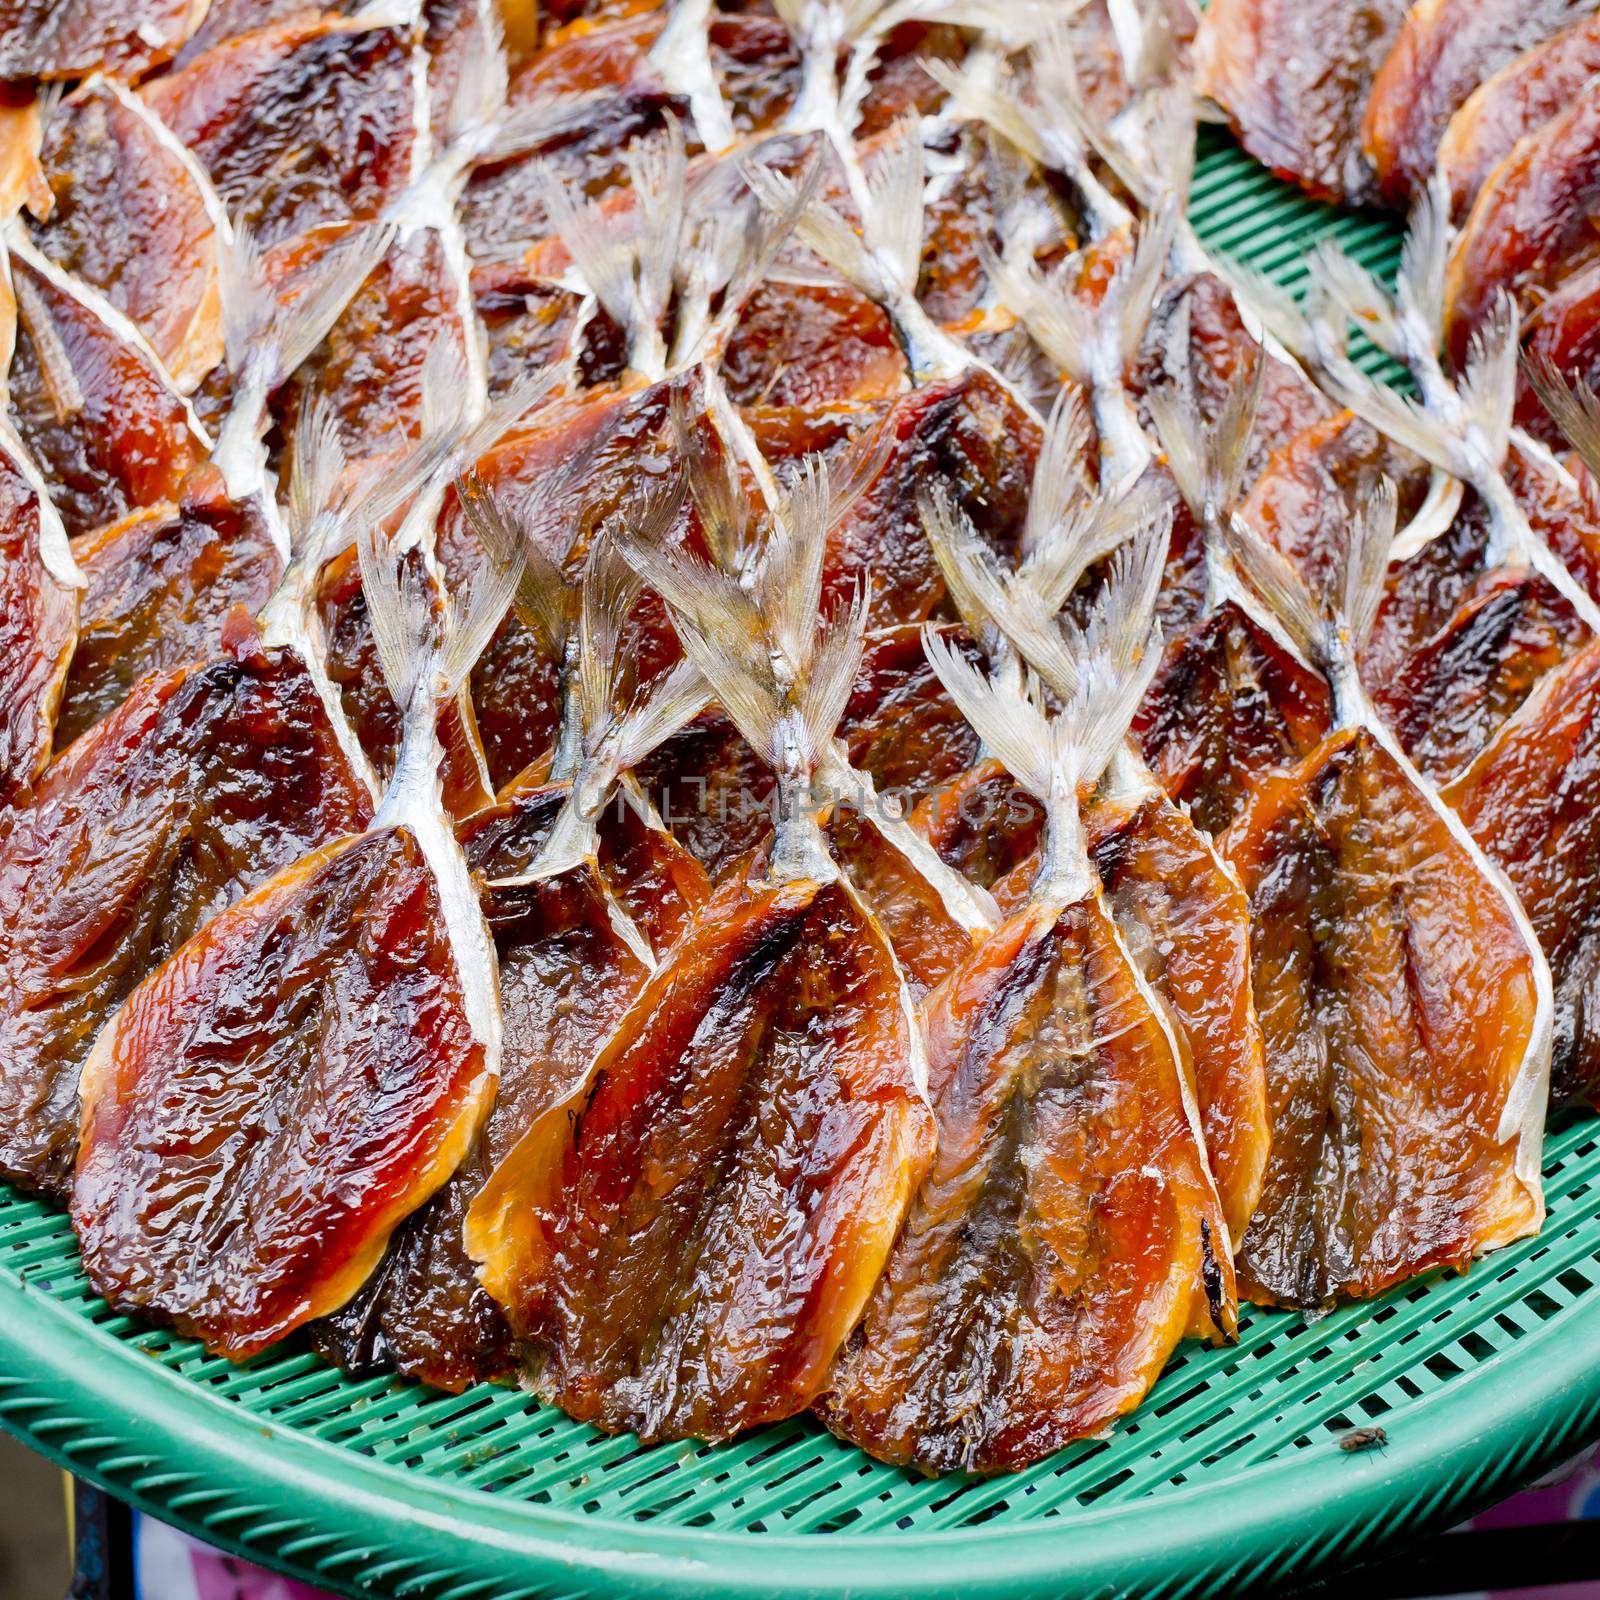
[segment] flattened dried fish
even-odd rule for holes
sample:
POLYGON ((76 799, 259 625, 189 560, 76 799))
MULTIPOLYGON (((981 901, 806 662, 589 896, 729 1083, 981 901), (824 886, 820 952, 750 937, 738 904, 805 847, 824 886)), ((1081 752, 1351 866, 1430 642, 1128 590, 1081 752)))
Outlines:
POLYGON ((1479 84, 1521 55, 1587 14, 1592 8, 1588 0, 1423 0, 1412 6, 1372 84, 1362 125, 1362 145, 1378 174, 1380 193, 1390 205, 1406 205, 1421 196, 1434 172, 1437 154, 1451 117, 1479 84))
POLYGON ((1353 660, 1376 610, 1393 524, 1392 487, 1373 492, 1354 523, 1345 560, 1315 595, 1281 556, 1246 536, 1238 544, 1248 571, 1331 680, 1335 729, 1292 772, 1266 777, 1221 842, 1251 901, 1256 1006, 1266 1040, 1272 1143, 1259 1207, 1238 1248, 1240 1290, 1260 1302, 1316 1307, 1345 1296, 1368 1296, 1431 1266, 1454 1264, 1536 1228, 1543 1214, 1538 1163, 1549 1063, 1551 1011, 1549 970, 1520 908, 1455 817, 1419 779, 1373 712, 1353 660))
POLYGON ((1362 120, 1372 76, 1388 55, 1407 11, 1405 0, 1343 0, 1319 9, 1315 31, 1307 33, 1305 10, 1293 0, 1215 0, 1205 14, 1197 48, 1196 89, 1221 104, 1245 148, 1266 166, 1321 198, 1366 206, 1379 198, 1378 177, 1361 147, 1362 120))
POLYGON ((1141 612, 1133 570, 1116 562, 1089 634, 1077 652, 1085 692, 1052 722, 1019 687, 977 672, 930 634, 930 660, 985 739, 1048 811, 1045 847, 1028 904, 987 937, 926 1004, 938 1149, 860 1325, 837 1363, 819 1408, 830 1428, 882 1458, 934 1471, 1014 1468, 1102 1428, 1138 1402, 1209 1292, 1208 1316, 1222 1322, 1231 1285, 1225 1226, 1207 1168, 1176 1047, 1096 888, 1077 811, 1077 790, 1109 759, 1144 684, 1137 657, 1156 658, 1133 619, 1141 612))

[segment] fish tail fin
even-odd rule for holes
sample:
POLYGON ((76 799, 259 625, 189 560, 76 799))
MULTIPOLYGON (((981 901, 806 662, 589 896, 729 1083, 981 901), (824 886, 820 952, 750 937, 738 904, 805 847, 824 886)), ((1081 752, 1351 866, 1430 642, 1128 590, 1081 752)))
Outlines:
POLYGON ((1469 422, 1483 432, 1493 462, 1503 462, 1508 451, 1516 396, 1520 323, 1518 308, 1514 299, 1503 291, 1497 295, 1486 319, 1472 334, 1457 386, 1469 422))
POLYGON ((1087 621, 1073 640, 1080 658, 1080 690, 1070 708, 1081 753, 1081 782, 1099 778, 1123 743, 1161 658, 1161 630, 1153 612, 1163 570, 1164 542, 1148 533, 1128 540, 1110 558, 1106 576, 1087 621))
POLYGON ((451 694, 461 687, 513 603, 527 568, 531 541, 522 537, 506 541, 493 537, 484 546, 485 559, 462 587, 443 596, 443 622, 437 649, 437 666, 451 694))
POLYGON ((642 341, 660 337, 658 327, 668 308, 685 220, 687 171, 684 133, 678 117, 666 114, 663 129, 647 139, 635 139, 623 154, 638 205, 632 253, 636 264, 635 311, 631 337, 642 341))
POLYGON ((997 256, 980 240, 979 257, 986 276, 995 287, 1003 304, 1016 316, 1049 359, 1076 384, 1085 385, 1090 381, 1094 327, 1089 313, 1073 297, 1059 268, 1050 277, 1043 274, 1030 254, 1014 248, 997 256))
POLYGON ((1188 352, 1187 327, 1173 341, 1177 356, 1177 373, 1171 382, 1150 388, 1145 398, 1177 487, 1201 525, 1224 519, 1239 497, 1267 365, 1266 353, 1257 345, 1248 369, 1230 381, 1223 409, 1213 427, 1205 427, 1197 404, 1188 352))
POLYGON ((1335 240, 1324 240, 1312 252, 1308 265, 1313 279, 1325 296, 1379 348, 1396 359, 1405 359, 1406 345, 1395 300, 1373 273, 1354 259, 1335 240))
POLYGON ((363 591, 383 679, 393 702, 405 712, 413 704, 421 681, 435 668, 442 641, 434 591, 422 566, 378 524, 364 521, 357 528, 357 548, 363 591))
POLYGON ((1593 475, 1600 479, 1600 399, 1586 378, 1574 378, 1570 383, 1548 355, 1541 352, 1524 357, 1522 368, 1544 407, 1593 475))
POLYGON ((815 254, 870 299, 881 305, 894 297, 895 285, 858 233, 823 196, 819 189, 803 201, 799 184, 770 165, 748 161, 743 169, 747 184, 765 207, 778 216, 793 216, 793 232, 815 254))
POLYGON ((394 236, 392 225, 381 223, 358 225, 321 253, 311 265, 297 275, 297 292, 288 300, 281 298, 266 268, 266 254, 251 227, 236 222, 231 241, 218 240, 218 264, 224 350, 230 370, 237 374, 253 368, 269 390, 294 372, 325 337, 355 293, 386 253, 394 236))
POLYGON ((520 550, 521 569, 510 603, 519 620, 532 633, 550 662, 562 662, 578 608, 576 587, 567 580, 561 566, 540 544, 523 518, 503 507, 473 469, 456 479, 457 497, 464 514, 490 559, 501 562, 516 560, 520 550))
POLYGON ((880 259, 887 262, 901 290, 913 294, 920 274, 924 223, 926 169, 925 152, 917 119, 903 116, 890 131, 885 145, 868 176, 867 195, 869 201, 864 233, 880 259))
POLYGON ((988 673, 971 662, 931 625, 923 625, 923 647, 930 665, 959 710, 979 735, 984 746, 1029 793, 1046 802, 1063 781, 1069 793, 1077 783, 1075 752, 1065 718, 1050 718, 1042 706, 1042 691, 1036 679, 1012 673, 988 673))
POLYGON ((1283 624, 1295 644, 1308 657, 1330 672, 1349 665, 1370 633, 1382 597, 1384 578, 1395 531, 1397 498, 1393 481, 1384 476, 1364 492, 1338 553, 1339 557, 1315 584, 1260 533, 1235 515, 1228 523, 1230 545, 1242 572, 1283 624))
POLYGON ((1446 276, 1451 243, 1449 179, 1437 169, 1411 210, 1396 280, 1396 302, 1402 311, 1419 317, 1437 347, 1443 329, 1446 276))
POLYGON ((620 520, 612 530, 618 549, 635 571, 665 601, 688 660, 697 668, 740 733, 768 765, 777 765, 775 730, 782 693, 777 682, 767 627, 754 599, 731 574, 680 547, 652 537, 653 528, 620 520))
POLYGON ((287 517, 291 551, 298 556, 329 548, 334 526, 341 523, 352 506, 346 480, 347 463, 337 414, 329 396, 318 393, 305 398, 295 422, 287 517))
POLYGON ((1030 555, 1044 546, 1075 505, 1091 492, 1087 464, 1092 458, 1094 434, 1089 411, 1080 388, 1066 385, 1059 390, 1047 418, 1031 486, 1022 547, 1030 555))
POLYGON ((458 152, 484 145, 492 138, 504 111, 509 84, 509 74, 503 25, 498 5, 479 3, 470 26, 470 38, 445 109, 444 144, 448 151, 458 152))

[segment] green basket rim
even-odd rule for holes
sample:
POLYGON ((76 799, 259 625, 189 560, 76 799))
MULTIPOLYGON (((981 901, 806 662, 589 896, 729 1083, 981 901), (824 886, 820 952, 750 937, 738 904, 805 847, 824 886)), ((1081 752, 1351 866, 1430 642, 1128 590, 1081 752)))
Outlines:
POLYGON ((1110 1507, 1079 1508, 1046 1524, 816 1537, 633 1524, 491 1494, 390 1464, 267 1422, 171 1371, 17 1277, 0 1269, 0 1426, 63 1467, 199 1538, 306 1581, 348 1593, 506 1600, 620 1593, 668 1597, 925 1597, 1200 1596, 1302 1581, 1335 1564, 1369 1557, 1401 1538, 1443 1527, 1528 1481, 1600 1435, 1600 1296, 1581 1297, 1569 1312, 1473 1367, 1430 1403, 1426 1427, 1394 1428, 1382 1449, 1342 1452, 1332 1436, 1301 1453, 1110 1507))

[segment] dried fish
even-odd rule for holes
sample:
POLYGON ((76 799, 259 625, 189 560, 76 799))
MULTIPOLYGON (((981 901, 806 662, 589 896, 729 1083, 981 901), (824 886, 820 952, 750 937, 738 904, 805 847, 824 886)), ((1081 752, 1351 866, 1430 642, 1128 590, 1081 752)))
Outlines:
POLYGON ((1342 559, 1314 591, 1277 552, 1235 523, 1237 555, 1253 583, 1268 596, 1303 650, 1329 676, 1334 728, 1294 769, 1261 782, 1220 843, 1250 899, 1256 1007, 1265 1036, 1272 1143, 1259 1207, 1238 1247, 1240 1290, 1256 1301, 1314 1307, 1344 1296, 1369 1296, 1432 1266, 1465 1263, 1484 1250, 1538 1228, 1543 1210, 1538 1161, 1550 1058, 1550 972, 1521 907, 1458 818, 1419 777, 1372 708, 1357 673, 1356 656, 1376 613, 1394 520, 1393 486, 1385 482, 1369 496, 1354 522, 1342 559))
POLYGON ((181 393, 190 394, 224 357, 216 254, 232 236, 227 211, 196 159, 139 96, 112 80, 95 77, 83 83, 54 108, 43 130, 40 162, 49 204, 29 205, 36 218, 26 223, 36 247, 80 281, 99 291, 143 332, 181 393))
POLYGON ((236 604, 253 613, 263 606, 279 579, 287 543, 265 484, 265 452, 260 440, 267 396, 318 341, 384 245, 383 230, 367 230, 325 254, 291 301, 280 301, 267 279, 251 234, 241 231, 226 254, 225 327, 229 368, 236 376, 234 397, 206 467, 185 477, 177 504, 158 502, 99 529, 80 543, 75 554, 86 578, 77 646, 63 693, 57 736, 63 745, 107 716, 146 675, 183 666, 215 652, 226 617, 236 604))
POLYGON ((1585 0, 1425 0, 1408 11, 1390 50, 1373 80, 1362 124, 1362 145, 1377 172, 1381 196, 1391 204, 1403 205, 1420 198, 1434 173, 1437 156, 1451 117, 1482 81, 1593 9, 1585 0))
MULTIPOLYGON (((1587 798, 1595 780, 1593 746, 1596 711, 1600 704, 1600 648, 1592 642, 1546 676, 1529 698, 1444 793, 1489 856, 1501 865, 1520 896, 1551 965, 1555 1003, 1552 1096, 1557 1102, 1594 1104, 1600 1093, 1600 1062, 1590 1015, 1594 985, 1593 882, 1588 838, 1595 813, 1587 798)), ((1600 461, 1600 407, 1585 384, 1571 391, 1548 364, 1532 367, 1534 381, 1592 470, 1600 461)))
POLYGON ((1142 755, 1174 800, 1185 806, 1200 827, 1220 836, 1265 772, 1289 765, 1311 750, 1327 729, 1330 711, 1325 685, 1238 573, 1228 528, 1240 495, 1267 359, 1263 352, 1248 371, 1238 372, 1214 428, 1205 429, 1193 393, 1192 367, 1182 362, 1174 384, 1151 389, 1146 397, 1175 480, 1202 538, 1204 587, 1199 614, 1172 638, 1132 726, 1142 755))
POLYGON ((211 442, 175 389, 156 354, 136 328, 111 305, 42 256, 20 233, 13 233, 8 250, 18 317, 7 388, 10 413, 19 435, 54 487, 52 497, 69 536, 85 535, 136 513, 179 499, 185 477, 204 461, 211 442))
POLYGON ((117 14, 52 0, 0 12, 0 226, 0 573, 0 1177, 71 1202, 92 1283, 113 1302, 244 1357, 293 1332, 351 1372, 394 1370, 447 1389, 517 1381, 601 1429, 712 1440, 808 1409, 876 1455, 930 1471, 1008 1469, 1116 1424, 1182 1338, 1230 1339, 1239 1297, 1316 1309, 1473 1256, 1535 1228, 1550 1059, 1560 1099, 1600 1105, 1589 748, 1600 633, 1600 269, 1592 244, 1593 0, 1340 0, 1313 27, 1281 1, 917 0, 546 0, 137 1, 117 14), (1268 165, 1325 198, 1417 202, 1395 289, 1323 246, 1303 302, 1209 254, 1185 216, 1206 99, 1268 165), (1415 397, 1367 376, 1351 327, 1407 368, 1415 397))
POLYGON ((437 721, 509 602, 519 574, 516 552, 492 563, 480 588, 444 603, 383 532, 364 524, 359 548, 387 685, 407 718, 397 770, 369 824, 313 849, 207 923, 142 982, 98 1038, 82 1073, 82 1142, 73 1184, 73 1213, 91 1282, 113 1302, 154 1315, 236 1357, 261 1348, 353 1296, 382 1257, 393 1230, 447 1180, 470 1146, 491 1103, 500 1065, 502 1026, 493 949, 467 865, 440 800, 437 721))
POLYGON ((1444 287, 1444 333, 1449 352, 1459 363, 1466 355, 1474 337, 1484 337, 1502 295, 1529 306, 1595 260, 1595 220, 1600 208, 1600 186, 1595 182, 1600 135, 1600 106, 1594 93, 1584 93, 1523 139, 1490 174, 1481 189, 1452 252, 1444 287))
POLYGON ((1564 111, 1583 93, 1600 67, 1600 16, 1582 16, 1484 79, 1450 120, 1438 147, 1437 161, 1449 189, 1455 219, 1463 219, 1489 177, 1521 139, 1564 111))
POLYGON ((1266 166, 1321 198, 1365 206, 1379 198, 1378 178, 1362 148, 1362 120, 1373 75, 1388 55, 1408 10, 1404 0, 1342 0, 1319 11, 1314 38, 1307 35, 1304 11, 1292 0, 1216 0, 1207 10, 1198 40, 1196 88, 1222 106, 1245 148, 1266 166))
MULTIPOLYGON (((861 603, 816 626, 821 594, 821 521, 796 509, 796 521, 779 520, 753 594, 707 564, 629 539, 622 547, 670 599, 686 652, 780 784, 773 844, 726 878, 694 916, 596 1058, 579 1093, 538 1121, 490 1180, 467 1216, 467 1247, 528 1347, 529 1380, 573 1413, 606 1428, 715 1438, 802 1409, 815 1394, 874 1282, 932 1146, 920 1038, 890 945, 827 850, 818 785, 860 650, 861 603)), ((807 503, 828 503, 827 472, 810 476, 807 503)))
POLYGON ((1231 1289, 1226 1227, 1211 1183, 1176 1045, 1096 886, 1076 795, 1110 759, 1156 657, 1139 625, 1138 564, 1116 561, 1086 637, 1061 644, 1079 675, 1079 695, 1052 718, 1017 675, 985 676, 930 633, 927 650, 942 680, 985 739, 1047 811, 1045 846, 1027 904, 987 937, 927 1002, 931 1089, 939 1147, 860 1324, 831 1375, 819 1409, 831 1429, 883 1458, 933 1471, 1014 1468, 1102 1428, 1137 1403, 1190 1323, 1197 1295, 1218 1322, 1231 1289))
MULTIPOLYGON (((1082 819, 1096 876, 1128 949, 1165 1010, 1198 1106, 1209 1164, 1230 1230, 1242 1231, 1255 1206, 1267 1149, 1262 1044, 1251 1001, 1248 920, 1242 890, 1187 813, 1175 805, 1126 741, 1108 759, 1097 791, 1086 780, 1082 819)), ((1100 498, 1070 517, 1043 512, 1055 524, 1014 579, 996 570, 981 544, 947 506, 930 505, 928 532, 968 621, 999 671, 1019 674, 1013 651, 1060 705, 1072 705, 1082 669, 1065 652, 1053 618, 1083 573, 1115 545, 1122 627, 1149 631, 1150 660, 1138 686, 1145 690, 1162 656, 1150 625, 1170 521, 1159 502, 1140 496, 1132 506, 1100 498)), ((964 840, 945 831, 952 810, 947 801, 921 819, 948 860, 969 840, 993 860, 998 837, 1009 865, 992 887, 1008 913, 1025 903, 1048 835, 1048 813, 1014 805, 977 830, 961 815, 964 840)), ((968 778, 990 788, 997 764, 990 756, 968 778)), ((1218 1333, 1231 1333, 1231 1310, 1212 1308, 1218 1333)), ((1129 718, 1141 696, 1129 698, 1129 718)))

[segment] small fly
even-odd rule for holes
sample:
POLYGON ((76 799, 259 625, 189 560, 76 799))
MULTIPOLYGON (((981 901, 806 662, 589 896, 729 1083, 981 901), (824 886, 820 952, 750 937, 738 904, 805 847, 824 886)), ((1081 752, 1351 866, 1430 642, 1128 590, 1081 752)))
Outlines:
POLYGON ((1338 1446, 1341 1451, 1353 1453, 1383 1448, 1387 1443, 1387 1435, 1384 1428, 1376 1426, 1353 1429, 1338 1440, 1338 1446))

